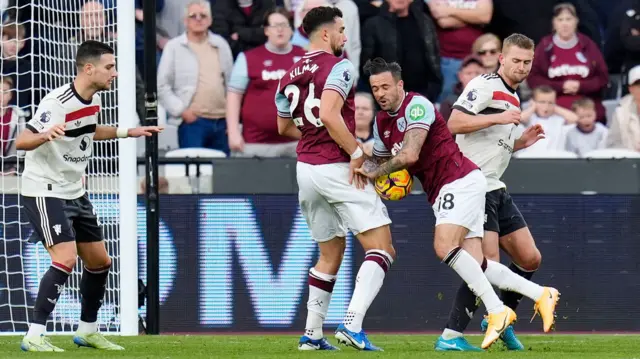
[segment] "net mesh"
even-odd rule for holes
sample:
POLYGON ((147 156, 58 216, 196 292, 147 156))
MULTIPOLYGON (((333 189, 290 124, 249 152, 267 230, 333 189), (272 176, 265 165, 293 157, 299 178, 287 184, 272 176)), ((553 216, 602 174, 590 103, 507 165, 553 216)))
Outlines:
MULTIPOLYGON (((0 184, 2 188, 0 229, 3 241, 0 250, 0 332, 18 332, 27 330, 40 279, 52 263, 43 246, 26 243, 32 230, 24 213, 19 196, 19 177, 21 165, 17 159, 24 155, 12 149, 13 141, 36 108, 39 101, 46 93, 73 80, 75 73, 75 54, 79 44, 88 39, 98 40, 116 47, 115 1, 98 2, 75 0, 38 0, 21 7, 10 7, 3 12, 1 72, 3 76, 2 107, 2 148, 0 184), (14 90, 8 92, 6 78, 11 78, 14 90), (13 116, 5 116, 10 111, 13 116)), ((118 226, 119 222, 117 140, 94 142, 93 156, 85 177, 85 184, 100 220, 106 244, 113 261, 104 301, 98 320, 102 331, 119 331, 118 277, 119 269, 118 226)), ((55 332, 74 331, 80 315, 79 286, 83 263, 79 260, 59 300, 48 324, 48 330, 55 332)), ((100 124, 116 126, 118 117, 116 105, 118 82, 112 84, 112 90, 101 93, 103 106, 99 118, 100 124)))

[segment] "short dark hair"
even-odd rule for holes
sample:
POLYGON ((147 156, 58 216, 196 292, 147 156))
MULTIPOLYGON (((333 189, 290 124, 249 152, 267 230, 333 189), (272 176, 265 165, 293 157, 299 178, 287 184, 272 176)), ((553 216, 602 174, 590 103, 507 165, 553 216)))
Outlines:
POLYGON ((279 14, 285 17, 289 23, 290 27, 293 29, 294 25, 293 24, 293 18, 291 15, 291 13, 284 8, 282 7, 275 7, 268 11, 265 15, 263 21, 263 27, 267 27, 270 25, 269 20, 270 16, 274 14, 279 14))
POLYGON ((115 53, 114 49, 110 46, 104 43, 97 41, 91 40, 87 40, 80 45, 77 52, 76 57, 76 67, 82 67, 87 63, 99 60, 102 55, 107 54, 113 54, 115 53))
POLYGON ((341 10, 336 7, 326 6, 322 6, 311 9, 306 15, 303 20, 302 24, 304 32, 309 36, 310 36, 317 30, 322 26, 327 24, 334 23, 336 17, 343 17, 341 10))
POLYGON ((378 57, 371 60, 367 60, 363 68, 366 74, 370 76, 379 74, 387 72, 390 72, 394 79, 398 81, 402 79, 402 69, 400 65, 396 62, 392 62, 388 63, 382 58, 378 57))

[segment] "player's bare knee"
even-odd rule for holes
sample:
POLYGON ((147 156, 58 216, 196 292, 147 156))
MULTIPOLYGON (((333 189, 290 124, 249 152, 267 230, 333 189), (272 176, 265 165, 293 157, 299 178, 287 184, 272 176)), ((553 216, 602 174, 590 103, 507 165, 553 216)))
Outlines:
POLYGON ((434 250, 436 255, 440 260, 444 260, 447 255, 454 249, 459 246, 446 239, 440 239, 436 237, 434 241, 434 250))
POLYGON ((527 255, 526 257, 520 258, 516 264, 523 269, 529 271, 533 271, 537 270, 540 266, 541 262, 541 253, 537 248, 533 248, 527 255))
POLYGON ((499 262, 500 260, 500 253, 499 248, 495 247, 489 247, 491 248, 484 247, 483 250, 484 257, 488 260, 499 262))
POLYGON ((106 256, 98 258, 96 258, 89 263, 85 262, 84 265, 86 268, 90 270, 94 269, 106 269, 111 267, 112 262, 111 258, 107 255, 106 256))
POLYGON ((52 261, 59 264, 72 269, 75 267, 77 260, 77 250, 74 242, 62 242, 48 248, 49 253, 52 261))

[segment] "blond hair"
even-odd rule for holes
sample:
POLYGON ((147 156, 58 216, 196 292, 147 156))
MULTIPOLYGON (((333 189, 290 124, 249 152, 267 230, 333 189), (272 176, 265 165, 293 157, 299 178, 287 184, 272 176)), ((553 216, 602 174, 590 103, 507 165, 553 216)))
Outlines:
POLYGON ((494 34, 490 33, 486 33, 478 37, 474 42, 472 46, 472 52, 477 55, 480 50, 481 50, 483 45, 489 42, 493 42, 496 44, 498 51, 501 51, 502 45, 500 39, 494 34))
POLYGON ((572 103, 572 109, 574 112, 578 109, 589 110, 595 110, 595 102, 591 99, 587 97, 584 97, 577 100, 572 103))
POLYGON ((533 40, 526 36, 518 33, 515 33, 504 39, 502 47, 504 53, 510 46, 515 46, 522 49, 529 50, 534 50, 535 44, 533 40))

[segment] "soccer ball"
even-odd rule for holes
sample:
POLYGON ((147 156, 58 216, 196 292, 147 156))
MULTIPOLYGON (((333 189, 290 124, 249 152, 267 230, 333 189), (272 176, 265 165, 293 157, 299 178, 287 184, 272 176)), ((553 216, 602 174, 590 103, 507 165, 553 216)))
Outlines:
POLYGON ((379 176, 375 181, 375 188, 380 197, 386 200, 400 200, 410 193, 413 182, 413 178, 406 169, 394 172, 388 175, 379 176))

